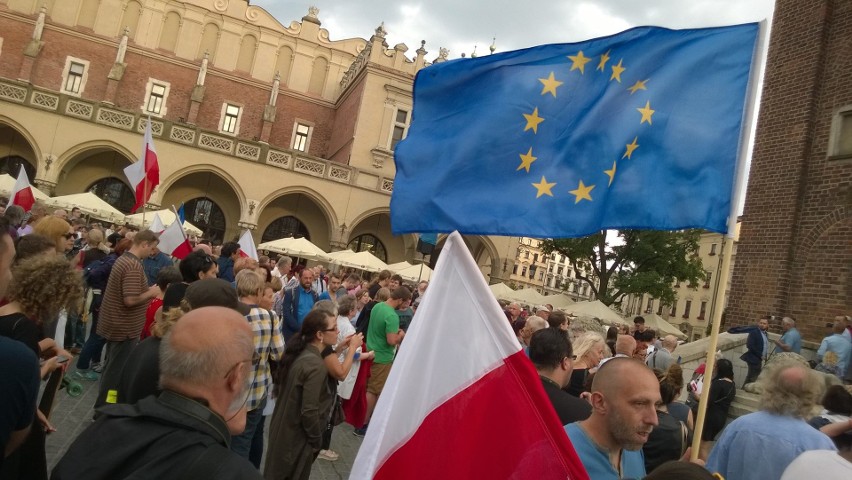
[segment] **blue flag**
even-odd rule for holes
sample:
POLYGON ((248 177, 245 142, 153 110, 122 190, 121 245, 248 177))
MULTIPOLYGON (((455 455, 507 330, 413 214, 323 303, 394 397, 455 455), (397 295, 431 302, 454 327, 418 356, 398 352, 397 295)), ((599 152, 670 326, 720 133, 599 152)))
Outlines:
POLYGON ((177 215, 180 221, 181 225, 186 222, 185 210, 184 203, 181 203, 177 210, 177 215))
POLYGON ((560 238, 583 236, 606 229, 664 229, 700 228, 726 233, 749 76, 759 27, 756 23, 729 27, 685 30, 639 27, 615 35, 573 44, 547 45, 471 59, 459 59, 422 68, 415 79, 413 119, 407 137, 397 145, 395 156, 397 172, 390 206, 393 233, 451 232, 560 238))

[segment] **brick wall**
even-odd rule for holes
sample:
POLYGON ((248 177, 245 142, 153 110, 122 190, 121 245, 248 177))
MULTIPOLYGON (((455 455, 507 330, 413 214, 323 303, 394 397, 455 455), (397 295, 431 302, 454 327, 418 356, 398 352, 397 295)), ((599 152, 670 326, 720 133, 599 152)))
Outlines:
POLYGON ((759 314, 792 315, 798 319, 803 335, 810 340, 819 340, 831 316, 852 311, 852 209, 847 192, 852 184, 852 161, 827 159, 832 118, 837 108, 852 104, 852 79, 848 76, 852 38, 852 3, 835 0, 803 2, 795 0, 777 0, 763 94, 740 239, 727 311, 729 325, 752 323, 759 314))

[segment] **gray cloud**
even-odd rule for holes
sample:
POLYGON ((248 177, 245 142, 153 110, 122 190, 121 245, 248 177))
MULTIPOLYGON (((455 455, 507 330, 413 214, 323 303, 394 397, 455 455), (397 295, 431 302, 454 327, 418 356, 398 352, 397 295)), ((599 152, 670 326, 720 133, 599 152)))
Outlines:
MULTIPOLYGON (((653 25, 675 28, 707 27, 771 19, 775 0, 654 0, 639 2, 634 0, 554 1, 533 0, 521 1, 467 0, 397 1, 375 0, 358 2, 338 0, 317 0, 313 3, 320 8, 319 17, 333 40, 355 37, 369 38, 377 26, 384 21, 389 45, 404 43, 409 47, 409 57, 420 45, 420 41, 425 39, 429 61, 437 55, 439 47, 450 48, 452 58, 471 53, 476 45, 478 54, 486 54, 494 36, 498 51, 512 50, 541 44, 574 42, 615 33, 634 26, 653 25)), ((293 0, 256 0, 251 3, 265 8, 285 26, 305 15, 310 4, 293 0)))

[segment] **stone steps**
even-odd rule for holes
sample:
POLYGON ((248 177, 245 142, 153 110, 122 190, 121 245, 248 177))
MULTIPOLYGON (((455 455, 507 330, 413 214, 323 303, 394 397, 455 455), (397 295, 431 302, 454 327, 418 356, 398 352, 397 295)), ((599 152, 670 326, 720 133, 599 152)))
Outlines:
POLYGON ((759 395, 746 392, 738 388, 736 396, 729 409, 728 416, 733 419, 747 414, 756 412, 758 410, 759 402, 759 395))

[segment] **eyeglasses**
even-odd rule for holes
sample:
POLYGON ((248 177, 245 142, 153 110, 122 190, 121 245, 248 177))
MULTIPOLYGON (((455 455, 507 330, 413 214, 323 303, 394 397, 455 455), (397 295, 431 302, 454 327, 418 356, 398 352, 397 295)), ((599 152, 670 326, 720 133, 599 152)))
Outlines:
POLYGON ((75 236, 75 234, 70 232, 62 235, 66 240, 69 240, 75 236))
POLYGON ((332 332, 339 331, 339 328, 336 324, 333 328, 321 330, 324 332, 332 332))

